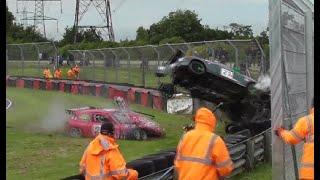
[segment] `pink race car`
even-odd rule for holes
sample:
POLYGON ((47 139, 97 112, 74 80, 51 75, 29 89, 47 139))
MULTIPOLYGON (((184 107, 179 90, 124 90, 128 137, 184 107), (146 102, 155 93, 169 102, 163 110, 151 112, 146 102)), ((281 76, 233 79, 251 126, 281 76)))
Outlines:
POLYGON ((165 131, 155 122, 144 116, 140 114, 127 109, 125 111, 123 108, 115 109, 111 109, 92 107, 84 107, 80 108, 69 109, 65 111, 70 115, 71 115, 66 124, 66 132, 72 137, 94 137, 99 134, 101 126, 103 122, 110 122, 114 124, 115 132, 115 138, 120 139, 126 139, 145 140, 149 137, 160 137, 165 136, 165 131))

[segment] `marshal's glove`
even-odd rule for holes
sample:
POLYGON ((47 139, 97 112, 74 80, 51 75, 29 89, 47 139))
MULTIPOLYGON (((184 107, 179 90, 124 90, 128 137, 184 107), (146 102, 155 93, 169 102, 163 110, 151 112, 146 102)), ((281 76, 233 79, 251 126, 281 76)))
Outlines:
POLYGON ((280 136, 280 132, 284 130, 284 128, 283 127, 279 127, 281 128, 276 128, 278 129, 274 130, 275 135, 279 137, 280 136))

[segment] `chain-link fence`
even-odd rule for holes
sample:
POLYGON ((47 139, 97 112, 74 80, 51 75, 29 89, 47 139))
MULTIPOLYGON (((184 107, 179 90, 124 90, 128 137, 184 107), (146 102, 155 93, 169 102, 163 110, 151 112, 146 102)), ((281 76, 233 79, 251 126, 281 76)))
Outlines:
POLYGON ((6 72, 8 75, 31 76, 35 76, 42 77, 42 72, 45 67, 53 67, 57 65, 57 57, 58 53, 54 43, 52 42, 44 42, 40 43, 35 43, 13 44, 6 44, 6 72))
MULTIPOLYGON (((311 104, 311 100, 314 95, 314 77, 313 73, 314 51, 314 35, 313 4, 306 0, 269 0, 270 6, 269 5, 270 14, 269 18, 270 36, 270 52, 271 66, 270 70, 271 78, 271 109, 272 125, 273 129, 282 126, 290 130, 297 119, 307 114, 311 104)), ((285 180, 298 179, 298 174, 299 162, 302 150, 302 144, 295 146, 290 146, 285 144, 278 138, 273 136, 272 140, 273 162, 273 179, 285 180)))
MULTIPOLYGON (((179 49, 186 54, 210 60, 216 60, 238 71, 256 79, 262 73, 266 73, 269 64, 265 57, 263 50, 257 40, 220 40, 216 41, 209 41, 186 43, 142 46, 110 48, 86 50, 69 50, 68 64, 72 65, 77 64, 81 67, 79 79, 84 80, 90 80, 120 83, 126 83, 146 87, 156 87, 160 84, 160 79, 155 76, 155 72, 158 66, 165 62, 179 49)), ((7 45, 9 66, 8 68, 8 75, 23 75, 42 76, 40 69, 49 64, 48 60, 41 65, 41 59, 34 55, 32 62, 39 62, 33 64, 35 69, 31 70, 30 66, 26 66, 27 59, 32 59, 27 55, 30 53, 36 55, 44 52, 40 51, 38 52, 37 47, 43 46, 43 44, 31 44, 11 45, 7 45), (31 49, 27 50, 20 47, 27 47, 31 49), (36 68, 40 72, 34 73, 36 68)), ((164 77, 161 82, 170 82, 170 77, 164 77)), ((63 76, 66 78, 67 67, 64 69, 63 76)), ((53 44, 48 43, 46 48, 53 44)))

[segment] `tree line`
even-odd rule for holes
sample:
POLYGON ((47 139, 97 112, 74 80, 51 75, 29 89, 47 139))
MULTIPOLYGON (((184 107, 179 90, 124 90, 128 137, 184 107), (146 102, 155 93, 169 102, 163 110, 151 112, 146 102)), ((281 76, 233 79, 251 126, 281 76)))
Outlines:
MULTIPOLYGON (((121 47, 145 45, 149 44, 156 45, 170 43, 192 42, 201 41, 223 40, 226 39, 248 39, 257 38, 258 40, 265 50, 265 53, 268 53, 268 49, 269 39, 267 29, 261 32, 259 35, 255 36, 253 34, 252 26, 235 23, 231 23, 223 29, 215 28, 211 28, 207 25, 202 25, 201 20, 195 12, 190 10, 176 10, 163 17, 159 22, 153 23, 150 27, 146 28, 141 26, 137 28, 135 40, 121 40, 117 42, 104 41, 100 32, 93 28, 91 28, 78 32, 76 44, 74 43, 75 27, 66 27, 62 39, 55 42, 59 48, 61 53, 65 56, 67 55, 67 51, 73 49, 90 49, 114 47, 121 47)), ((32 42, 51 41, 45 38, 31 26, 25 28, 21 25, 14 22, 15 19, 13 15, 8 9, 8 6, 6 9, 6 21, 7 43, 17 43, 32 42)))

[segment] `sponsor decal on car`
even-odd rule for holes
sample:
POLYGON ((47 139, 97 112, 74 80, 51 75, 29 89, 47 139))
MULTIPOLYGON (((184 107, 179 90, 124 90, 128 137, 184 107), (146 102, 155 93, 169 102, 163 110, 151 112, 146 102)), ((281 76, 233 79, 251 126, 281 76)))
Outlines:
POLYGON ((231 79, 233 79, 233 72, 223 68, 221 68, 220 74, 225 77, 231 79))

